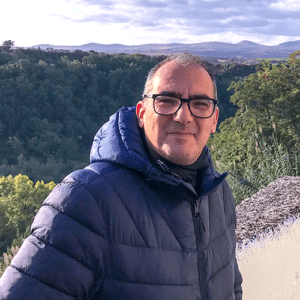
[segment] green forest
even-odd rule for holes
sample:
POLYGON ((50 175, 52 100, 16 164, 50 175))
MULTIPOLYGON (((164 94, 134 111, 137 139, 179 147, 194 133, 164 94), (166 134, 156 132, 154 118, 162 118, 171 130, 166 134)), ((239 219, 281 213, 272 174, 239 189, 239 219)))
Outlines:
MULTIPOLYGON (((123 106, 134 105, 140 100, 147 74, 152 67, 164 58, 164 56, 149 56, 138 54, 110 54, 90 52, 13 48, 13 41, 4 41, 0 50, 0 254, 6 252, 0 260, 0 274, 16 251, 25 236, 29 234, 32 219, 49 192, 71 171, 84 167, 88 164, 90 148, 95 134, 110 115, 123 106)), ((300 112, 300 60, 299 51, 291 54, 288 63, 273 65, 263 60, 258 66, 230 63, 216 64, 220 114, 218 130, 210 139, 208 144, 216 169, 220 172, 229 171, 227 178, 237 203, 250 196, 269 183, 284 175, 299 176, 300 112)))
MULTIPOLYGON (((140 100, 147 74, 152 67, 164 58, 163 56, 148 56, 137 54, 130 55, 122 54, 109 55, 102 53, 74 51, 76 52, 33 49, 18 49, 12 50, 7 48, 0 52, 0 137, 1 141, 0 154, 0 174, 5 175, 25 174, 33 181, 41 180, 58 182, 71 171, 86 166, 89 161, 89 152, 94 136, 103 123, 107 121, 110 115, 123 106, 134 105, 140 100)), ((220 121, 234 115, 236 108, 229 100, 232 92, 226 91, 231 81, 242 78, 255 71, 255 66, 233 65, 219 66, 218 79, 220 106, 220 121)))

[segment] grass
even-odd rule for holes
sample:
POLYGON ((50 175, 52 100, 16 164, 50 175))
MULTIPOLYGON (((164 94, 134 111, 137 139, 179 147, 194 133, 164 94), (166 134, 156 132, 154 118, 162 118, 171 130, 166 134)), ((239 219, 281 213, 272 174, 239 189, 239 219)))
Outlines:
POLYGON ((13 258, 17 253, 19 251, 19 247, 14 247, 12 246, 8 251, 8 253, 3 253, 3 255, 0 259, 0 277, 1 277, 5 270, 10 264, 13 258))
POLYGON ((237 163, 233 162, 219 162, 216 166, 217 171, 221 172, 229 171, 229 175, 227 176, 227 180, 231 188, 233 194, 236 200, 237 204, 241 203, 243 200, 250 197, 261 189, 277 179, 284 176, 299 176, 299 171, 300 153, 299 149, 293 148, 287 149, 282 146, 277 138, 275 126, 274 127, 274 133, 267 139, 260 133, 255 133, 249 140, 249 150, 247 158, 243 161, 237 163))

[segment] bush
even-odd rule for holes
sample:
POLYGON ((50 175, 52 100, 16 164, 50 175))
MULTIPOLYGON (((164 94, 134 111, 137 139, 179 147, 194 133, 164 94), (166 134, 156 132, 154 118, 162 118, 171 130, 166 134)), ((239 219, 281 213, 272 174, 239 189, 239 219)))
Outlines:
POLYGON ((40 207, 43 201, 55 186, 53 181, 46 184, 42 181, 38 181, 34 184, 27 176, 20 174, 14 177, 10 175, 6 177, 0 177, 0 253, 4 252, 12 243, 15 238, 24 235, 26 230, 31 224, 34 216, 40 207))
POLYGON ((13 240, 11 248, 8 248, 6 253, 2 253, 4 254, 0 257, 0 277, 1 277, 5 270, 10 264, 13 258, 17 253, 23 242, 30 234, 30 226, 28 226, 24 234, 20 235, 18 230, 17 234, 17 238, 13 240))
POLYGON ((287 149, 281 144, 276 134, 276 128, 274 123, 274 131, 269 138, 265 138, 261 129, 256 133, 249 136, 248 150, 248 154, 246 158, 238 163, 233 162, 215 161, 216 169, 220 172, 230 171, 227 179, 237 203, 237 204, 250 197, 255 193, 277 179, 284 176, 299 176, 299 158, 300 152, 294 147, 287 149))
POLYGON ((0 259, 0 277, 1 277, 5 270, 10 264, 13 258, 16 254, 18 252, 19 248, 18 246, 14 247, 11 247, 8 252, 9 253, 3 253, 3 255, 0 259))

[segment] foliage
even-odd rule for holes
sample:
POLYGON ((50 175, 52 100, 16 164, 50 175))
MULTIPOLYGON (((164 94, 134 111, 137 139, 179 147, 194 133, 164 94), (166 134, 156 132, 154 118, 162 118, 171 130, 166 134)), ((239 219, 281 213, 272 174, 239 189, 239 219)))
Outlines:
POLYGON ((12 246, 7 252, 9 253, 4 252, 1 258, 0 259, 0 277, 1 277, 5 270, 10 264, 13 258, 17 253, 19 249, 19 247, 17 246, 12 246))
POLYGON ((231 103, 229 98, 233 95, 233 91, 228 89, 232 81, 238 80, 242 80, 251 74, 255 72, 255 65, 241 65, 235 64, 227 65, 229 64, 224 64, 219 71, 216 76, 217 88, 218 92, 219 108, 220 111, 219 120, 220 123, 226 119, 234 115, 237 110, 237 106, 231 103))
MULTIPOLYGON (((249 136, 247 147, 248 154, 246 158, 237 163, 234 161, 215 161, 216 169, 221 173, 229 171, 227 179, 231 188, 237 204, 248 198, 278 178, 285 176, 299 176, 300 166, 300 151, 294 148, 292 149, 286 149, 279 141, 275 131, 268 137, 263 136, 261 129, 261 127, 259 132, 253 133, 249 136)), ((214 157, 217 150, 212 146, 211 152, 214 157)))
POLYGON ((35 182, 42 178, 46 182, 54 181, 55 182, 59 182, 72 170, 82 169, 88 164, 87 158, 80 161, 67 160, 66 162, 61 159, 56 159, 52 156, 48 158, 45 163, 40 162, 37 158, 32 157, 28 159, 24 158, 23 154, 20 154, 17 160, 17 164, 13 165, 1 164, 0 167, 0 174, 9 174, 15 176, 19 174, 29 174, 31 180, 35 182))
POLYGON ((7 177, 1 176, 0 179, 0 247, 0 253, 6 250, 7 247, 10 246, 15 237, 21 237, 31 223, 34 216, 44 200, 55 186, 55 182, 50 182, 46 184, 42 181, 38 181, 34 184, 27 176, 20 174, 14 177, 10 175, 7 177))
MULTIPOLYGON (((73 54, 68 53, 46 52, 30 50, 26 51, 21 49, 14 52, 9 62, 0 66, 0 137, 1 141, 0 156, 1 171, 2 175, 15 174, 14 167, 18 165, 20 157, 29 165, 40 164, 45 165, 51 162, 64 164, 64 175, 72 171, 74 166, 88 163, 89 151, 95 134, 101 125, 106 122, 109 116, 124 105, 134 105, 140 98, 147 71, 162 58, 158 57, 149 57, 142 55, 109 55, 101 53, 79 53, 79 59, 70 60, 73 54)), ((35 179, 43 179, 43 173, 39 173, 35 179)), ((53 178, 59 180, 63 175, 53 178)), ((26 173, 32 178, 32 173, 26 173)))
POLYGON ((7 52, 10 52, 12 50, 12 46, 13 47, 15 42, 11 40, 7 40, 3 42, 2 45, 2 49, 7 52))
MULTIPOLYGON (((59 182, 65 175, 88 164, 90 150, 94 135, 111 114, 115 113, 119 108, 125 105, 135 105, 140 99, 147 73, 153 66, 164 58, 163 56, 149 56, 137 54, 117 54, 111 55, 102 53, 75 51, 29 49, 15 48, 9 53, 5 51, 0 51, 0 136, 1 143, 0 152, 0 174, 5 175, 27 174, 32 181, 41 180, 59 182)), ((220 121, 234 114, 236 107, 228 101, 231 92, 226 91, 232 78, 237 79, 241 78, 253 71, 253 67, 234 65, 223 67, 218 76, 218 93, 221 101, 220 108, 220 121)))
POLYGON ((17 231, 17 237, 12 241, 11 246, 11 247, 7 249, 8 250, 1 255, 3 256, 0 256, 0 277, 1 277, 5 270, 10 264, 14 256, 16 255, 25 239, 30 235, 30 226, 28 226, 23 234, 20 234, 18 229, 17 231))
MULTIPOLYGON (((292 53, 287 65, 283 64, 274 66, 267 62, 263 62, 258 68, 256 73, 250 75, 242 81, 233 82, 229 88, 235 91, 231 98, 231 102, 239 107, 234 117, 225 120, 220 126, 220 132, 215 134, 213 138, 209 141, 209 145, 213 147, 212 156, 219 170, 224 170, 225 166, 230 173, 235 176, 237 182, 245 182, 239 189, 232 187, 235 191, 235 197, 240 201, 268 183, 284 175, 299 175, 299 169, 298 151, 300 143, 300 61, 296 53, 292 53), (273 131, 276 123, 276 136, 273 131), (257 152, 257 144, 261 152, 257 152), (252 135, 256 132, 257 136, 252 135)), ((229 181, 235 181, 229 177, 229 181)))

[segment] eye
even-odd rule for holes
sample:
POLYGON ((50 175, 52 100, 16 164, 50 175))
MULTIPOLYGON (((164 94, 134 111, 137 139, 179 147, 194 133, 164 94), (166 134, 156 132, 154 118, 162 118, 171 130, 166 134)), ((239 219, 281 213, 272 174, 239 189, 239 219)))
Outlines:
POLYGON ((157 96, 155 100, 157 105, 172 106, 177 106, 180 101, 177 98, 169 96, 157 96))
POLYGON ((193 99, 190 104, 195 108, 198 109, 206 109, 211 107, 212 105, 212 101, 207 99, 193 99))

